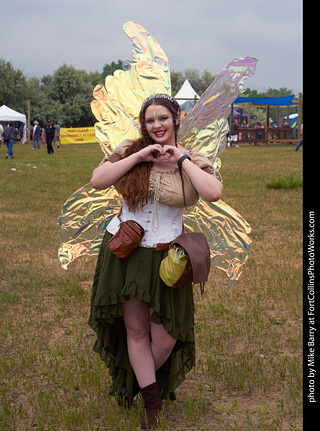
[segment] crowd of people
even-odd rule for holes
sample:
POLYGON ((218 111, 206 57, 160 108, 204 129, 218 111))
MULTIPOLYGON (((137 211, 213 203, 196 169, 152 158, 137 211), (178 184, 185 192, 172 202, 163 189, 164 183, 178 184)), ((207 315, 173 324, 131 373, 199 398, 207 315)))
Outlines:
MULTIPOLYGON (((30 142, 32 141, 33 145, 33 149, 40 149, 42 144, 47 150, 47 154, 54 154, 54 149, 60 148, 60 125, 56 122, 53 123, 49 118, 46 123, 42 126, 36 119, 30 127, 30 142)), ((20 135, 20 142, 24 144, 24 125, 20 125, 13 121, 10 121, 0 124, 0 148, 4 143, 7 147, 5 159, 9 158, 13 159, 13 146, 19 135, 20 135)))
MULTIPOLYGON (((238 142, 240 141, 245 142, 245 139, 249 137, 251 132, 246 133, 242 129, 246 128, 250 129, 254 128, 258 130, 255 131, 255 136, 254 145, 259 145, 263 139, 263 129, 266 129, 266 126, 261 124, 259 121, 254 124, 248 124, 246 120, 243 120, 241 125, 237 119, 233 119, 232 123, 231 121, 229 132, 227 136, 227 147, 231 147, 234 143, 236 148, 239 148, 238 142)), ((290 128, 290 126, 283 118, 281 125, 276 122, 271 121, 269 128, 277 128, 281 129, 290 128)), ((298 149, 301 145, 302 138, 302 128, 301 126, 300 138, 301 136, 298 149)), ((269 130, 270 138, 271 139, 273 138, 272 134, 269 130)), ((249 144, 251 143, 249 139, 249 144)))
MULTIPOLYGON (((33 149, 40 149, 42 144, 47 150, 48 154, 54 154, 54 149, 58 149, 60 146, 60 125, 56 122, 53 123, 49 118, 46 123, 42 126, 36 119, 30 127, 30 143, 32 139, 33 149)), ((19 134, 20 134, 20 141, 23 142, 23 135, 24 131, 23 127, 19 126, 14 122, 10 121, 4 124, 0 124, 0 149, 2 144, 6 144, 7 148, 5 159, 9 158, 13 159, 13 145, 19 134)), ((243 120, 240 126, 238 119, 234 119, 231 124, 229 132, 227 136, 227 146, 230 147, 234 144, 236 148, 239 148, 238 142, 242 140, 242 134, 239 128, 262 128, 261 122, 258 122, 253 125, 248 124, 246 120, 243 120)), ((284 118, 280 126, 277 122, 271 122, 270 127, 275 128, 282 128, 289 127, 284 118)), ((257 141, 254 145, 259 145, 258 141, 262 141, 262 133, 257 130, 257 141)), ((298 150, 302 144, 302 130, 301 133, 301 139, 297 148, 298 150)))
MULTIPOLYGON (((234 143, 236 148, 239 148, 238 141, 244 140, 241 131, 238 129, 243 128, 252 128, 252 127, 256 128, 260 128, 262 127, 260 122, 257 122, 253 125, 249 125, 246 120, 244 120, 242 122, 240 126, 239 123, 237 119, 234 119, 231 124, 227 139, 227 147, 231 147, 234 143)), ((256 131, 257 141, 261 141, 262 139, 262 134, 260 131, 256 131)), ((260 145, 257 143, 255 143, 255 145, 260 145)))

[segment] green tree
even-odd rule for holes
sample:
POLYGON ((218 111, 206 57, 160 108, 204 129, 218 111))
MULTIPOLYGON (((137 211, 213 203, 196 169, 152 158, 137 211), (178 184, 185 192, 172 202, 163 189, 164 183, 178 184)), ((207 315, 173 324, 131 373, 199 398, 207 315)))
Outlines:
POLYGON ((284 97, 289 96, 294 94, 292 90, 283 87, 279 89, 275 89, 269 87, 266 92, 259 92, 256 90, 252 90, 248 88, 244 91, 243 96, 250 97, 284 97))
POLYGON ((26 79, 21 70, 15 70, 11 63, 0 57, 0 107, 4 104, 12 109, 17 110, 21 112, 25 112, 27 107, 26 90, 26 79))
POLYGON ((201 81, 199 87, 199 95, 203 94, 216 78, 216 75, 214 75, 206 69, 205 69, 202 74, 201 77, 201 81))
POLYGON ((185 80, 184 74, 181 72, 179 72, 171 71, 171 93, 174 97, 180 89, 183 84, 185 80))
POLYGON ((102 71, 101 75, 103 82, 107 76, 113 75, 113 74, 115 71, 120 69, 123 70, 123 64, 122 60, 119 59, 117 63, 116 64, 113 60, 111 64, 105 64, 102 71))
MULTIPOLYGON (((88 126, 94 123, 95 119, 91 111, 91 102, 93 98, 93 90, 96 85, 103 82, 106 76, 111 75, 117 70, 122 68, 122 60, 105 65, 102 73, 96 72, 88 72, 64 64, 51 75, 44 75, 41 79, 34 77, 27 80, 22 71, 15 69, 11 63, 0 57, 0 106, 4 104, 17 111, 27 113, 27 101, 30 100, 31 121, 37 120, 44 123, 47 118, 65 125, 76 127, 88 126)), ((183 71, 171 71, 171 87, 173 97, 178 93, 186 78, 198 94, 202 95, 215 79, 214 75, 206 69, 201 74, 197 68, 190 68, 183 71)), ((265 92, 260 92, 247 88, 243 95, 254 97, 263 97, 267 96, 282 97, 293 94, 292 90, 285 88, 276 89, 270 88, 265 92)), ((256 109, 259 116, 263 114, 260 109, 252 107, 252 112, 256 109)), ((274 117, 275 109, 270 109, 270 116, 274 117)), ((279 117, 286 115, 283 107, 279 117)))
POLYGON ((26 99, 30 101, 30 111, 31 123, 35 120, 44 123, 49 116, 52 118, 56 118, 55 115, 58 110, 57 102, 53 102, 48 94, 48 89, 50 85, 52 78, 50 75, 46 75, 44 78, 40 79, 36 77, 32 77, 27 81, 26 90, 26 99), (48 82, 45 86, 44 82, 48 82), (48 113, 48 106, 50 111, 48 113))
POLYGON ((202 93, 201 88, 201 76, 199 70, 195 68, 187 68, 186 70, 185 68, 184 75, 187 80, 188 78, 188 80, 193 88, 196 92, 197 94, 202 93))
POLYGON ((101 80, 101 75, 97 72, 92 72, 88 74, 85 70, 76 69, 72 66, 68 66, 65 64, 56 70, 49 85, 47 83, 47 93, 49 97, 53 102, 57 102, 53 107, 58 109, 54 118, 62 124, 68 125, 76 127, 88 126, 93 124, 95 120, 91 110, 91 102, 93 98, 93 89, 101 80))
POLYGON ((214 75, 206 69, 201 74, 198 69, 194 68, 189 68, 184 70, 184 72, 180 72, 172 71, 171 74, 171 81, 172 95, 175 96, 180 89, 186 79, 188 80, 198 95, 199 93, 200 97, 212 83, 215 79, 215 75, 214 75))

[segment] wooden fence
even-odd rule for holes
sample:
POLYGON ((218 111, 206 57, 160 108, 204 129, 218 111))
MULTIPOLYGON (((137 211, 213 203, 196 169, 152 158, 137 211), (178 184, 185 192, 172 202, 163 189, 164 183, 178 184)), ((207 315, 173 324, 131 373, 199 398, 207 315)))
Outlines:
POLYGON ((297 130, 289 127, 280 127, 276 128, 270 127, 248 127, 244 128, 238 128, 239 132, 239 138, 238 143, 245 143, 256 144, 263 143, 267 144, 274 143, 282 143, 297 144, 299 140, 297 130))

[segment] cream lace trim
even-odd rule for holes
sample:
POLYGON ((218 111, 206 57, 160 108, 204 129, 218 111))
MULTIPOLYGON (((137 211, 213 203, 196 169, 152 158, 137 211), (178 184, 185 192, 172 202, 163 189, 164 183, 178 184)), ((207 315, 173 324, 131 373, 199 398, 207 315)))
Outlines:
POLYGON ((159 172, 156 177, 155 185, 154 190, 154 207, 153 212, 152 227, 152 231, 156 233, 159 228, 159 203, 160 197, 161 179, 161 175, 159 172))

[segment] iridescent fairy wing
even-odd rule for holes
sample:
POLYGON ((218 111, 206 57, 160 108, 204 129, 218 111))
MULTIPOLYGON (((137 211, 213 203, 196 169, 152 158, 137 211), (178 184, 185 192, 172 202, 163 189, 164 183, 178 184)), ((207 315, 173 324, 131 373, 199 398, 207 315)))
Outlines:
POLYGON ((240 276, 244 265, 248 258, 248 252, 251 246, 251 240, 248 235, 252 229, 243 217, 232 208, 221 200, 215 203, 207 202, 200 198, 197 204, 184 214, 184 224, 186 231, 197 232, 202 232, 207 238, 209 245, 211 257, 211 266, 216 267, 226 272, 229 280, 229 291, 233 288, 240 276))
POLYGON ((65 270, 74 259, 83 255, 94 255, 98 253, 106 227, 111 219, 121 209, 121 199, 113 187, 106 190, 95 190, 89 183, 79 189, 66 201, 61 210, 61 215, 58 219, 58 223, 60 227, 59 238, 62 244, 59 249, 58 255, 62 266, 65 270))
POLYGON ((92 101, 91 108, 97 120, 95 127, 96 136, 105 154, 110 154, 118 144, 127 139, 136 139, 139 135, 138 118, 142 103, 147 97, 155 93, 162 93, 171 94, 170 69, 168 59, 157 41, 139 24, 129 21, 122 27, 132 42, 132 61, 124 62, 124 70, 117 70, 114 75, 106 77, 104 86, 98 85, 94 90, 94 96, 96 100, 92 101))
POLYGON ((253 75, 255 71, 257 61, 255 58, 247 57, 237 59, 232 61, 225 66, 213 82, 203 94, 191 112, 183 119, 178 136, 180 144, 187 149, 201 152, 207 156, 218 171, 220 161, 216 157, 224 151, 226 144, 226 137, 229 129, 228 122, 228 117, 231 111, 231 105, 238 96, 243 90, 243 83, 245 79, 253 75))
MULTIPOLYGON (((199 100, 191 112, 184 118, 179 131, 179 143, 187 149, 203 153, 212 163, 217 177, 222 163, 217 156, 223 152, 226 146, 227 134, 229 130, 228 117, 231 111, 231 105, 243 90, 243 83, 245 79, 253 75, 255 71, 257 60, 253 58, 248 57, 237 59, 227 64, 199 100)), ((237 281, 248 258, 248 251, 251 245, 251 241, 248 235, 251 229, 248 223, 232 208, 222 201, 211 203, 199 199, 198 203, 186 213, 184 222, 187 230, 192 231, 200 231, 204 233, 209 243, 211 254, 211 265, 221 269, 227 273, 229 280, 229 289, 233 287, 237 281)))
MULTIPOLYGON (((123 28, 132 43, 132 61, 124 62, 124 70, 117 70, 113 76, 108 76, 105 81, 105 85, 98 85, 94 90, 95 99, 91 106, 96 119, 95 128, 96 137, 105 156, 110 155, 115 148, 125 139, 135 139, 139 134, 137 123, 139 113, 143 100, 154 93, 163 93, 170 94, 171 90, 170 73, 168 59, 158 43, 141 25, 130 21, 125 24, 123 28)), ((106 227, 110 220, 118 211, 121 204, 121 200, 113 187, 106 190, 100 191, 93 189, 91 185, 87 184, 75 192, 64 204, 58 222, 60 228, 59 237, 62 244, 59 249, 58 255, 63 268, 67 268, 68 264, 78 257, 85 254, 90 255, 97 254, 99 250, 106 227)))

